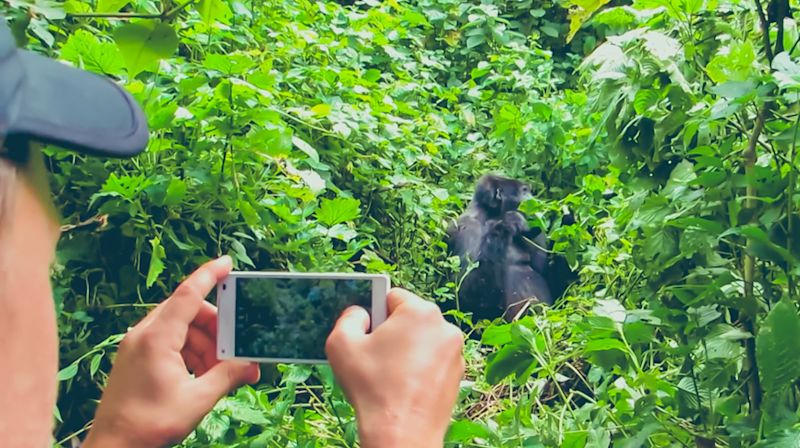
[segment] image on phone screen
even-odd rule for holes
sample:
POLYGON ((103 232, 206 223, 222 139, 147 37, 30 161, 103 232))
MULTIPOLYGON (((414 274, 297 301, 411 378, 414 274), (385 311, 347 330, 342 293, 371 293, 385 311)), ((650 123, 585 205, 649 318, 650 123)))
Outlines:
POLYGON ((372 300, 372 281, 368 279, 272 278, 240 278, 236 278, 235 341, 235 356, 247 358, 326 359, 324 351, 325 342, 341 312, 351 305, 363 306, 369 313, 372 300))

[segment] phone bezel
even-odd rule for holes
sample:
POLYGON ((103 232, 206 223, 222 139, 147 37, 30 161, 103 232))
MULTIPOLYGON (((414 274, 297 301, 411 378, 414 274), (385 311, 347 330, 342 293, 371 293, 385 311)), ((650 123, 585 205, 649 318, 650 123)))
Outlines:
POLYGON ((383 274, 339 273, 251 272, 233 271, 217 285, 218 326, 217 333, 217 358, 221 360, 234 359, 263 363, 291 363, 314 364, 328 364, 327 359, 258 358, 235 356, 235 322, 236 300, 236 278, 300 278, 344 280, 351 279, 372 281, 372 306, 371 325, 373 330, 386 320, 387 314, 386 298, 390 287, 390 280, 388 276, 383 274))

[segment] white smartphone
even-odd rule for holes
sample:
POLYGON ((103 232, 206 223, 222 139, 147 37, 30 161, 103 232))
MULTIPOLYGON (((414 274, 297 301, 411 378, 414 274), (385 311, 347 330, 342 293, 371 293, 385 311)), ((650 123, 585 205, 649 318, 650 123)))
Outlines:
POLYGON ((335 273, 244 272, 233 272, 217 286, 218 325, 217 348, 217 359, 237 359, 267 363, 285 362, 298 363, 327 363, 324 349, 326 340, 341 312, 351 305, 358 305, 367 309, 371 316, 371 330, 384 322, 387 316, 386 300, 390 285, 389 276, 378 274, 335 273))

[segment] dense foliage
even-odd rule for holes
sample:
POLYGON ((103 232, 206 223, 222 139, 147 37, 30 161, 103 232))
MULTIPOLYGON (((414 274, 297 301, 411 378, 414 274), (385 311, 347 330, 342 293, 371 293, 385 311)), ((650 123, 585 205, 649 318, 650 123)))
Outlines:
MULTIPOLYGON (((54 275, 62 346, 57 441, 64 444, 87 427, 121 335, 198 264, 217 254, 231 253, 239 268, 389 272, 396 283, 454 309, 459 267, 442 242, 447 223, 459 215, 478 175, 491 170, 531 181, 537 198, 522 205, 532 224, 545 228, 582 277, 556 306, 509 323, 475 323, 453 311, 472 338, 467 345, 468 371, 447 446, 479 447, 799 446, 800 317, 796 309, 800 251, 798 124, 800 117, 800 35, 789 1, 685 0, 574 0, 571 4, 520 0, 368 0, 352 5, 306 0, 186 0, 4 0, 1 4, 21 43, 39 52, 117 79, 145 106, 153 136, 148 152, 132 161, 99 160, 47 149, 54 190, 65 224, 54 275), (576 212, 578 224, 559 226, 563 206, 576 212)), ((357 437, 352 413, 325 367, 281 366, 259 384, 221 402, 184 446, 353 446, 357 437)))

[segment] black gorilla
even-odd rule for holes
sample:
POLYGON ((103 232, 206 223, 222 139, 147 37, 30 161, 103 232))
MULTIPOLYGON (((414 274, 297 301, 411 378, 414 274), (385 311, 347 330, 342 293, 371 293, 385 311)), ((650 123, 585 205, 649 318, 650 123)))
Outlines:
POLYGON ((524 216, 517 210, 520 203, 529 198, 531 193, 529 186, 517 180, 493 175, 485 175, 479 180, 472 201, 455 226, 448 230, 450 248, 462 259, 462 277, 471 262, 478 262, 477 266, 463 278, 459 293, 459 299, 461 311, 472 312, 474 319, 493 319, 502 315, 510 319, 530 300, 548 304, 553 304, 553 295, 546 279, 549 264, 546 249, 548 244, 546 235, 538 229, 530 229, 524 216))

